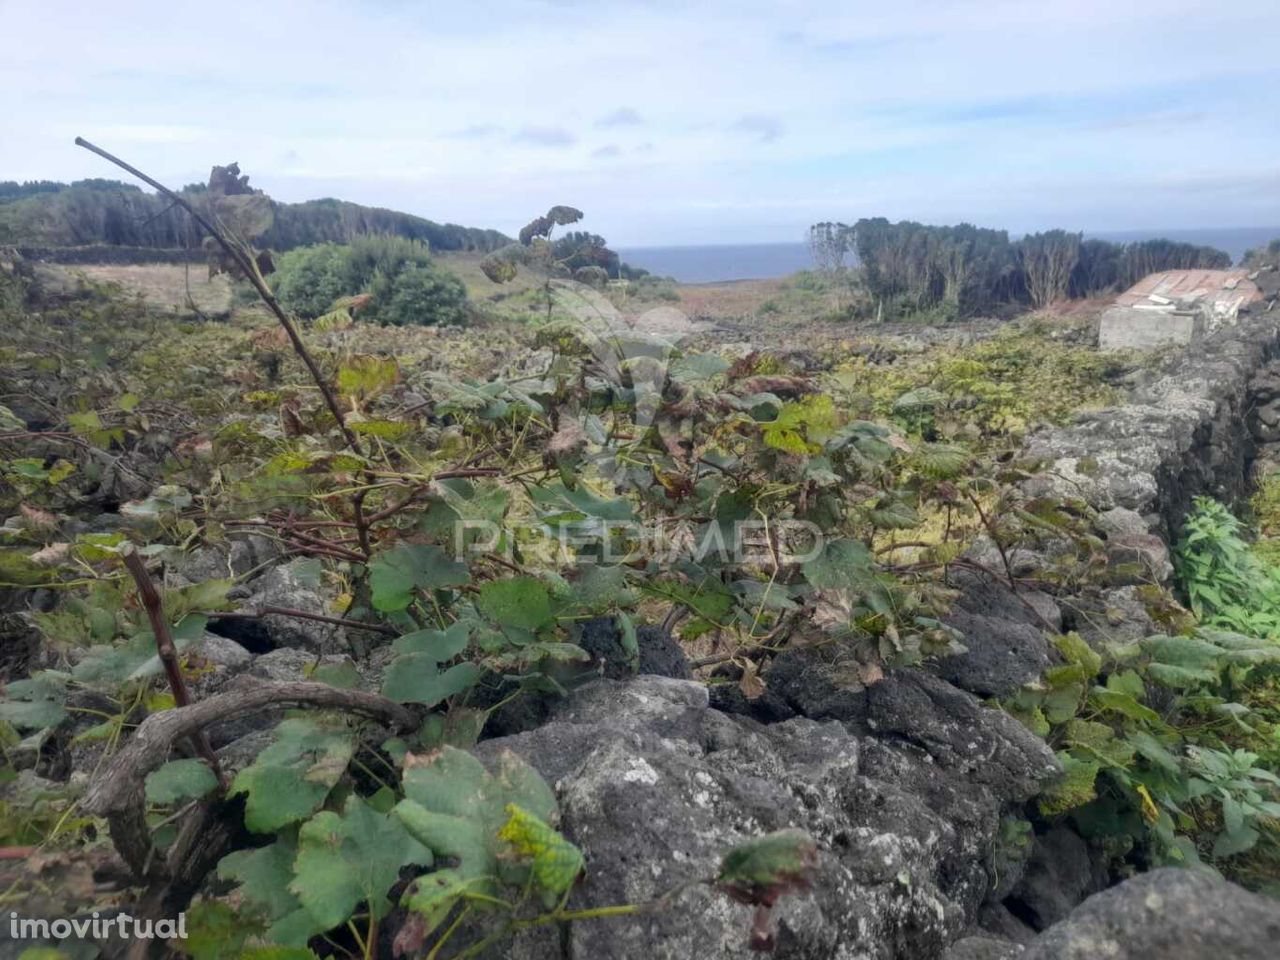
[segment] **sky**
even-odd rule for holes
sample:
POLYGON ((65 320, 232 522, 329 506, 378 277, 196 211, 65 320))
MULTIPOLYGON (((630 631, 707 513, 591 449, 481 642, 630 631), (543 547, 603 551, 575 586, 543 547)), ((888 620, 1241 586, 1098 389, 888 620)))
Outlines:
POLYGON ((108 164, 71 144, 79 134, 173 186, 207 179, 209 166, 237 160, 254 185, 287 202, 330 196, 510 233, 554 203, 586 210, 585 226, 620 246, 800 241, 811 222, 877 216, 1002 227, 1016 233, 1050 227, 1108 230, 1278 225, 1280 219, 1280 13, 1275 0, 1057 0, 844 0, 838 3, 671 0, 457 0, 447 3, 401 0, 162 3, 0 0, 6 42, 0 72, 0 180, 116 177, 108 164))

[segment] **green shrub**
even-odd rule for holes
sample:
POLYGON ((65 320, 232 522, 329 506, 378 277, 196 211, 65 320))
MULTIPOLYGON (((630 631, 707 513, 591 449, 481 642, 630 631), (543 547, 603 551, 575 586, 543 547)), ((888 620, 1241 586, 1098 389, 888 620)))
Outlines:
POLYGON ((1242 537, 1242 525, 1224 505, 1208 498, 1198 498, 1192 513, 1187 517, 1175 557, 1178 572, 1192 610, 1203 623, 1260 637, 1280 636, 1280 572, 1264 561, 1242 537))
POLYGON ((362 317, 386 325, 432 325, 462 322, 465 318, 465 289, 458 279, 435 263, 424 244, 394 236, 357 236, 350 245, 325 244, 293 250, 280 256, 277 266, 276 291, 282 305, 303 317, 314 318, 327 313, 338 298, 365 293, 373 296, 362 317))
MULTIPOLYGON (((1089 643, 1072 633, 1054 641, 1064 662, 1005 703, 1007 709, 1055 746, 1064 774, 1039 797, 1040 813, 1047 818, 1070 817, 1079 832, 1124 865, 1119 869, 1166 864, 1208 867, 1250 887, 1276 892, 1280 865, 1280 646, 1276 641, 1277 581, 1275 570, 1257 556, 1241 535, 1242 526, 1221 503, 1199 497, 1186 521, 1176 556, 1181 583, 1200 624, 1175 634, 1187 624, 1169 623, 1170 635, 1089 643)), ((1154 585, 1139 592, 1153 613, 1161 599, 1154 585)))
POLYGON ((350 248, 336 244, 328 243, 292 250, 280 255, 276 262, 275 291, 280 301, 285 307, 303 317, 314 318, 327 312, 334 300, 360 291, 351 287, 358 281, 351 270, 350 248))
POLYGON ((369 290, 374 297, 370 315, 380 323, 393 326, 455 324, 465 321, 465 291, 460 281, 451 274, 432 263, 406 265, 398 274, 391 276, 382 273, 376 274, 369 290))

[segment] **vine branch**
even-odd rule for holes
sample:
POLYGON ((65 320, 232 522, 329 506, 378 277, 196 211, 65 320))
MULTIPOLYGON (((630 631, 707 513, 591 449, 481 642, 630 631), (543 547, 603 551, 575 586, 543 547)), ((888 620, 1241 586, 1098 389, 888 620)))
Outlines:
MULTIPOLYGON (((181 673, 171 629, 163 608, 163 602, 146 568, 145 562, 137 551, 132 550, 124 555, 124 563, 134 580, 152 628, 156 643, 158 656, 164 669, 177 707, 185 707, 192 702, 181 673)), ((218 781, 220 788, 225 789, 227 785, 221 767, 204 731, 196 728, 190 736, 195 753, 207 762, 218 781)))
POLYGON ((126 171, 150 186, 182 208, 205 230, 234 261, 254 287, 262 301, 277 319, 289 338, 295 352, 303 362, 320 391, 329 410, 339 426, 347 446, 358 455, 364 457, 364 452, 357 436, 347 424, 344 413, 331 387, 308 350, 292 320, 281 306, 261 276, 256 266, 240 247, 225 236, 223 232, 200 213, 182 196, 126 162, 81 137, 76 137, 75 144, 90 151, 126 171))

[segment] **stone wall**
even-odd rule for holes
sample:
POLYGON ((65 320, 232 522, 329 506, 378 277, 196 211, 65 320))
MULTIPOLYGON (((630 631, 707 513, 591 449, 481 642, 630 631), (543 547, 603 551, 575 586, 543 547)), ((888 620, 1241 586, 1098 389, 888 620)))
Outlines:
MULTIPOLYGON (((1231 505, 1248 491, 1250 469, 1257 452, 1256 427, 1249 429, 1257 376, 1273 377, 1265 367, 1280 354, 1280 309, 1265 300, 1240 313, 1238 325, 1222 328, 1195 346, 1163 358, 1122 405, 1084 414, 1071 426, 1044 430, 1030 437, 1025 449, 1027 458, 1044 464, 1040 472, 1023 485, 1027 495, 1077 497, 1099 511, 1131 511, 1141 516, 1148 531, 1172 543, 1195 496, 1210 495, 1231 505)), ((1272 284, 1280 284, 1280 272, 1271 271, 1272 284)))

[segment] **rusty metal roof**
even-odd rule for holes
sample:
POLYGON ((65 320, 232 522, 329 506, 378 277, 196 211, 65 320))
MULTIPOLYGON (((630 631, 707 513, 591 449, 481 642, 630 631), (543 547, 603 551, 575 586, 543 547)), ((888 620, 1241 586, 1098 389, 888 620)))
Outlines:
POLYGON ((1199 307, 1233 309, 1243 304, 1262 299, 1256 285, 1248 279, 1246 270, 1212 270, 1196 269, 1168 271, 1149 275, 1119 296, 1115 301, 1118 306, 1129 306, 1182 308, 1199 307))

